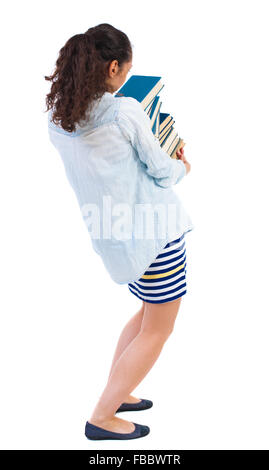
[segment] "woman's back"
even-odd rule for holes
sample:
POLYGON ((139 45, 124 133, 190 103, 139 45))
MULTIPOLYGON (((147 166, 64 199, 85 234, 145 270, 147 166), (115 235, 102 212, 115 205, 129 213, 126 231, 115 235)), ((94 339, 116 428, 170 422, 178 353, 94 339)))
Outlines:
POLYGON ((52 123, 49 116, 49 137, 60 154, 63 161, 68 179, 76 195, 83 216, 91 237, 93 248, 101 257, 114 282, 122 284, 138 279, 164 246, 176 236, 192 230, 193 225, 181 202, 171 186, 179 182, 185 174, 183 161, 171 159, 161 147, 157 138, 153 135, 149 118, 138 101, 129 97, 116 97, 106 91, 101 99, 95 102, 83 125, 77 125, 77 130, 71 134, 52 123))

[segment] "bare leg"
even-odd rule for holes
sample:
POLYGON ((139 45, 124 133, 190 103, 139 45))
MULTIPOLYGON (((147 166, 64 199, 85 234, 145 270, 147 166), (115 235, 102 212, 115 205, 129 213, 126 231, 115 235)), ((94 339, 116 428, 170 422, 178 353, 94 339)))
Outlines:
POLYGON ((157 304, 145 303, 144 313, 140 331, 123 351, 115 364, 106 386, 89 420, 89 422, 108 430, 125 433, 134 431, 134 427, 133 423, 115 416, 116 411, 125 398, 142 380, 147 374, 159 356, 164 344, 172 332, 179 307, 181 302, 181 298, 174 301, 161 304, 157 304))
MULTIPOLYGON (((143 302, 141 307, 139 311, 130 319, 123 329, 119 338, 115 352, 113 358, 112 364, 110 369, 109 376, 110 377, 116 363, 122 353, 129 344, 139 332, 141 327, 144 311, 145 303, 143 302)), ((133 396, 129 394, 123 401, 127 403, 136 403, 140 401, 140 399, 133 396)))

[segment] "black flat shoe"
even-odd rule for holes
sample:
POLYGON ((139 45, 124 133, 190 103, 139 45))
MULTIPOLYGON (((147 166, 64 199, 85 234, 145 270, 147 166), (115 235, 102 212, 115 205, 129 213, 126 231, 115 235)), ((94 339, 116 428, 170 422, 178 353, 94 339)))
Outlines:
POLYGON ((136 411, 148 409, 152 407, 153 406, 153 402, 149 400, 145 399, 140 399, 140 402, 134 403, 122 403, 120 407, 118 408, 116 412, 129 411, 136 411))
POLYGON ((88 439, 95 440, 107 440, 111 439, 116 440, 122 440, 133 439, 143 437, 150 433, 150 428, 145 425, 141 425, 133 422, 135 428, 133 432, 129 433, 120 433, 109 431, 97 426, 92 424, 87 421, 85 427, 85 434, 88 439))

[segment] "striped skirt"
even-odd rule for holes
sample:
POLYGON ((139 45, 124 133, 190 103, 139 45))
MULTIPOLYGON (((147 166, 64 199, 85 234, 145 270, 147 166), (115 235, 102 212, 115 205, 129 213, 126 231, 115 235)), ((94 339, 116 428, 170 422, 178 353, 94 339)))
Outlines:
POLYGON ((163 303, 172 301, 182 296, 187 293, 186 282, 186 254, 184 232, 180 237, 167 243, 139 280, 128 283, 128 287, 131 292, 143 301, 151 303, 163 303))

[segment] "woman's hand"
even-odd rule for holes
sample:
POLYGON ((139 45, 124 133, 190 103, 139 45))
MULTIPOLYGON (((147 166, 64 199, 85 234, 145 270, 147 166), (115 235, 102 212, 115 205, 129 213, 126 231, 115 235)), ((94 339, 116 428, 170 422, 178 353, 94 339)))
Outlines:
POLYGON ((185 165, 186 169, 186 174, 190 172, 191 167, 190 163, 186 160, 186 158, 184 154, 184 147, 181 147, 183 148, 177 150, 176 153, 176 158, 182 160, 185 165))

